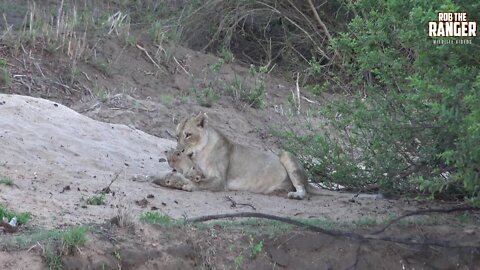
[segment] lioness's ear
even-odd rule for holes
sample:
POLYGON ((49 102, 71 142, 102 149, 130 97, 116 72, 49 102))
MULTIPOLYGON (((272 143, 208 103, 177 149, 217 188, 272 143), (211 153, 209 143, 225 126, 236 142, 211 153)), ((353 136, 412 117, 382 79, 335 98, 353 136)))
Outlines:
POLYGON ((186 117, 182 119, 178 124, 176 128, 177 138, 178 140, 179 136, 184 128, 185 125, 188 119, 187 117, 186 117))
POLYGON ((196 117, 195 121, 197 126, 203 128, 206 126, 208 117, 206 113, 199 113, 196 117))

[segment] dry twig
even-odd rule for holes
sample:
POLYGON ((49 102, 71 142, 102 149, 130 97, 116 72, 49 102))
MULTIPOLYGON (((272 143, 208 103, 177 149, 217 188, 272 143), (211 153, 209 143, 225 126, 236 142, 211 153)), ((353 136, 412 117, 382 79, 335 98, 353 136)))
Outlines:
POLYGON ((247 206, 252 208, 252 210, 256 210, 256 209, 253 205, 246 203, 237 203, 236 200, 235 202, 231 196, 226 196, 226 199, 231 202, 231 206, 232 208, 236 208, 238 206, 247 206))
POLYGON ((173 58, 174 60, 177 64, 187 75, 192 76, 179 62, 174 55, 173 58))
POLYGON ((149 60, 159 69, 161 69, 161 67, 156 62, 150 55, 147 50, 138 44, 136 44, 136 47, 145 53, 149 60))

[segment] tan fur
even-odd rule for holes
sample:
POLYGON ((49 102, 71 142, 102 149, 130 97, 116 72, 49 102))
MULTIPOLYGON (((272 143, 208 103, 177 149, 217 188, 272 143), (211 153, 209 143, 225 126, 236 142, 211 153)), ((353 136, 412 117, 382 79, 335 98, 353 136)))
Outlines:
POLYGON ((181 174, 177 172, 171 172, 165 175, 155 176, 151 176, 151 182, 158 185, 177 189, 181 189, 187 191, 191 191, 198 190, 194 182, 186 178, 181 174))
POLYGON ((202 172, 198 166, 196 166, 189 156, 184 154, 182 150, 173 149, 175 150, 165 151, 165 152, 169 166, 173 169, 187 178, 192 180, 196 182, 200 182, 204 178, 202 172))
POLYGON ((189 156, 185 154, 183 149, 174 149, 176 150, 166 151, 165 152, 169 165, 175 170, 166 176, 158 177, 153 181, 156 184, 166 187, 181 189, 186 191, 205 190, 209 190, 216 189, 208 182, 203 181, 205 178, 203 172, 195 164, 189 156))
POLYGON ((192 160, 201 170, 205 178, 202 182, 203 189, 214 190, 236 190, 267 194, 279 191, 289 191, 288 197, 294 199, 303 199, 308 191, 315 194, 321 194, 319 189, 308 184, 307 177, 301 165, 293 155, 287 152, 283 152, 278 156, 272 153, 255 149, 232 142, 221 133, 209 125, 206 113, 185 119, 177 127, 178 145, 184 150, 184 154, 192 156, 192 160))

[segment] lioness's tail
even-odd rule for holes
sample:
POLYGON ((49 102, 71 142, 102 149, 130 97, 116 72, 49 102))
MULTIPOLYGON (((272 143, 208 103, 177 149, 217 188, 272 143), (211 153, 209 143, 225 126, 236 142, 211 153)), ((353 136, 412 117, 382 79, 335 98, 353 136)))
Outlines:
POLYGON ((326 190, 319 187, 311 183, 307 183, 306 186, 307 193, 316 195, 329 196, 333 196, 333 194, 330 194, 328 193, 333 191, 326 190))
POLYGON ((323 190, 309 183, 308 182, 308 178, 305 170, 296 157, 292 154, 286 151, 282 151, 279 157, 282 164, 285 168, 287 172, 292 183, 296 190, 295 192, 289 192, 287 197, 294 199, 304 199, 307 193, 318 195, 329 195, 331 194, 326 194, 323 190))

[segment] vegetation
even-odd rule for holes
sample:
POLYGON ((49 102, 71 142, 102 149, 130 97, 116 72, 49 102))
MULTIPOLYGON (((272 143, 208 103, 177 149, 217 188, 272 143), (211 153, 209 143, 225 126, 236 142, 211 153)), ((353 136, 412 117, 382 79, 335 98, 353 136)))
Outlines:
POLYGON ((83 226, 69 228, 62 233, 60 238, 61 244, 61 254, 64 255, 71 255, 75 253, 79 248, 79 247, 84 245, 87 239, 86 234, 88 232, 88 228, 83 226))
POLYGON ((212 87, 206 87, 204 88, 199 90, 195 89, 193 89, 193 91, 196 97, 197 101, 200 106, 207 107, 211 107, 219 100, 219 96, 216 92, 212 87))
POLYGON ((100 195, 95 195, 91 197, 86 200, 87 204, 92 205, 104 205, 105 203, 105 195, 103 194, 98 194, 100 195))
POLYGON ((9 70, 8 71, 7 65, 8 63, 6 59, 2 58, 0 58, 0 87, 9 86, 11 81, 9 70))
POLYGON ((12 237, 6 238, 0 243, 0 247, 8 250, 13 249, 26 249, 36 245, 42 247, 42 255, 49 269, 63 269, 62 260, 62 256, 74 255, 86 243, 88 228, 84 226, 77 226, 75 227, 71 227, 64 230, 56 229, 49 230, 41 229, 29 230, 17 235, 13 235, 12 237))
POLYGON ((14 183, 13 179, 6 177, 0 176, 0 184, 2 184, 8 186, 13 186, 14 184, 14 183))
POLYGON ((241 269, 243 265, 244 261, 244 256, 242 255, 237 255, 239 256, 235 257, 234 261, 234 265, 235 269, 241 269))
POLYGON ((312 179, 340 183, 349 187, 361 189, 370 184, 376 184, 385 192, 400 193, 425 192, 433 196, 447 195, 453 198, 468 198, 474 203, 480 203, 480 147, 478 143, 480 136, 480 71, 477 58, 471 54, 472 46, 478 46, 478 39, 473 41, 476 45, 457 45, 435 46, 427 36, 426 29, 427 22, 436 20, 437 12, 443 10, 453 11, 468 10, 470 14, 478 14, 480 4, 473 1, 465 1, 460 4, 450 1, 393 1, 379 2, 363 0, 347 6, 355 15, 348 24, 348 30, 338 34, 329 44, 342 55, 341 75, 345 82, 334 77, 330 79, 348 93, 348 97, 327 104, 321 112, 327 119, 328 125, 309 127, 310 133, 301 135, 290 132, 284 132, 285 146, 300 156, 312 179))
POLYGON ((254 258, 264 250, 264 241, 262 240, 258 241, 260 242, 255 242, 253 237, 251 235, 250 237, 250 254, 252 258, 254 258))
POLYGON ((172 105, 174 101, 174 97, 171 95, 166 95, 162 96, 162 103, 166 105, 166 106, 170 106, 172 105))
POLYGON ((14 217, 18 218, 17 219, 17 223, 20 225, 24 225, 28 223, 29 222, 31 218, 31 214, 27 212, 17 212, 11 211, 1 206, 0 207, 0 221, 4 219, 4 218, 8 220, 9 221, 14 217))
POLYGON ((163 225, 170 224, 174 223, 175 220, 168 216, 157 212, 152 212, 149 211, 145 212, 141 215, 140 220, 142 222, 152 224, 161 224, 163 225))

